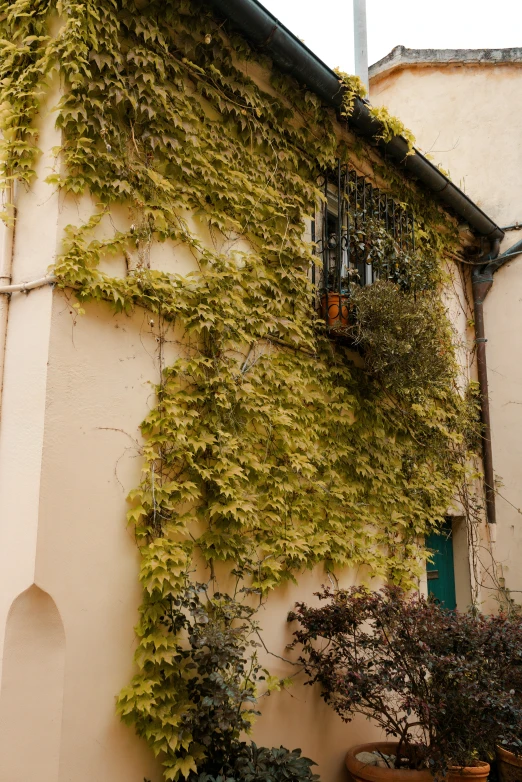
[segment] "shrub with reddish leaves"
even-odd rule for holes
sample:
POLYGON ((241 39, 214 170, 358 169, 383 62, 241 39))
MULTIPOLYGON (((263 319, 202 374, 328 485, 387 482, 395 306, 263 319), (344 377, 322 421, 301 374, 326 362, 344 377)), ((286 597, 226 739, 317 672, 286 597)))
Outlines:
POLYGON ((348 723, 357 712, 370 718, 399 743, 397 765, 411 769, 430 768, 435 776, 443 774, 449 766, 471 766, 478 760, 489 760, 499 743, 522 755, 522 619, 449 611, 420 596, 408 597, 397 588, 387 588, 378 593, 359 588, 343 591, 326 590, 318 595, 326 603, 316 608, 300 603, 288 620, 299 620, 300 628, 295 632, 294 646, 301 646, 301 661, 308 677, 308 684, 319 683, 323 699, 348 723))

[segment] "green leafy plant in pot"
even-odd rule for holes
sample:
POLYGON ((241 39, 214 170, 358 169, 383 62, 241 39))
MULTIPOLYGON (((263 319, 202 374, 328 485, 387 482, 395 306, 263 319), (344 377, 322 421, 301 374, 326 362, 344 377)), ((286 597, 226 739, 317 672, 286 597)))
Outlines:
POLYGON ((191 777, 191 782, 319 782, 319 776, 313 773, 311 769, 314 764, 310 759, 302 756, 300 750, 289 751, 283 747, 275 748, 257 747, 255 742, 238 744, 233 749, 232 754, 218 775, 202 773, 197 776, 191 777))
POLYGON ((257 706, 259 688, 269 675, 258 660, 257 649, 260 645, 254 600, 260 598, 254 589, 238 589, 231 595, 213 590, 211 584, 195 583, 186 575, 181 588, 171 596, 168 607, 162 606, 160 620, 164 632, 155 639, 156 647, 169 649, 168 664, 156 672, 156 689, 125 690, 119 698, 119 709, 125 720, 130 712, 141 736, 158 729, 156 723, 164 724, 167 713, 171 730, 167 735, 169 752, 165 752, 165 743, 159 744, 157 753, 162 757, 166 779, 175 782, 271 782, 277 778, 289 782, 315 782, 319 778, 311 772, 313 761, 301 756, 301 750, 259 747, 243 740, 259 713, 257 706))
MULTIPOLYGON (((504 663, 505 686, 514 702, 515 708, 522 710, 522 614, 517 610, 510 618, 500 616, 496 623, 494 636, 495 652, 500 655, 504 663)), ((522 730, 518 734, 512 730, 501 735, 497 746, 496 761, 498 778, 499 782, 522 782, 522 730)))
POLYGON ((347 765, 353 779, 424 781, 465 776, 485 781, 490 770, 486 760, 492 757, 500 737, 511 740, 521 735, 522 711, 509 691, 506 679, 506 668, 511 652, 499 640, 499 626, 505 626, 506 618, 446 610, 420 596, 407 597, 398 588, 388 588, 376 593, 361 588, 324 592, 318 595, 326 603, 316 608, 299 603, 288 619, 299 621, 300 627, 295 633, 294 645, 301 648, 300 660, 308 677, 308 684, 319 683, 323 699, 347 722, 360 713, 377 724, 395 742, 357 747, 348 752, 347 765), (368 757, 356 758, 363 751, 372 754, 377 750, 382 754, 375 759, 385 768, 370 766, 368 757))

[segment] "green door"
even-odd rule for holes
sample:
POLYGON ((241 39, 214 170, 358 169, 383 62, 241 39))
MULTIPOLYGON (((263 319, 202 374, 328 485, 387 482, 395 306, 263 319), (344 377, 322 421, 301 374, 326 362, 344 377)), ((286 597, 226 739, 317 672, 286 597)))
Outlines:
POLYGON ((426 546, 433 554, 433 561, 427 564, 427 572, 428 594, 433 596, 436 600, 446 608, 452 610, 456 608, 456 599, 452 533, 450 523, 438 533, 431 533, 426 539, 426 546))

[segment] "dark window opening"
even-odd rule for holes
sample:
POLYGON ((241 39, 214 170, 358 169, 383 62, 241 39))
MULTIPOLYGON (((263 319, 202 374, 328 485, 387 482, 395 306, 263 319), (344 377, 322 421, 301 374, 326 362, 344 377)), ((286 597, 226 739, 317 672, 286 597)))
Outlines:
POLYGON ((323 201, 312 227, 312 240, 315 244, 317 260, 312 269, 312 281, 316 290, 316 306, 322 313, 329 328, 342 330, 348 326, 351 293, 355 286, 367 286, 379 279, 388 279, 398 282, 400 253, 404 251, 413 254, 415 250, 415 227, 413 213, 352 169, 338 162, 336 170, 324 174, 319 182, 323 195, 323 201))

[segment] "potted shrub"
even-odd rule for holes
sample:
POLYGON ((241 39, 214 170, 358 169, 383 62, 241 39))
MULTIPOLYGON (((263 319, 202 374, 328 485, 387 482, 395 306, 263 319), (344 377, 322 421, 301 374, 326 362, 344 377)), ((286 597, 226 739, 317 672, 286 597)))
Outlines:
POLYGON ((497 749, 497 766, 499 782, 521 782, 522 778, 522 745, 517 748, 511 745, 511 750, 498 744, 497 749))
MULTIPOLYGON (((258 626, 255 620, 256 609, 247 603, 254 590, 239 587, 234 595, 213 591, 212 584, 193 583, 186 575, 183 586, 171 596, 159 619, 166 633, 157 637, 156 645, 169 648, 171 662, 157 675, 157 689, 140 690, 139 706, 143 715, 137 727, 142 736, 162 725, 166 714, 170 718, 168 741, 160 744, 157 754, 161 753, 165 772, 165 779, 189 782, 271 782, 278 779, 287 782, 315 782, 319 778, 311 771, 314 762, 302 756, 299 749, 257 747, 254 743, 240 740, 244 734, 248 734, 257 715, 258 687, 269 675, 257 659, 258 626), (165 753, 166 744, 172 751, 165 753)), ((128 713, 127 696, 125 692, 120 699, 120 709, 124 715, 128 713)))
MULTIPOLYGON (((502 616, 497 618, 492 635, 492 642, 495 646, 495 653, 500 656, 505 677, 505 689, 509 691, 515 710, 522 710, 522 617, 519 612, 508 619, 502 616)), ((499 782, 522 782, 522 732, 509 731, 501 736, 497 749, 497 768, 499 782)))
POLYGON ((312 772, 313 761, 301 755, 301 749, 291 751, 283 747, 276 748, 258 747, 255 743, 240 741, 240 733, 250 731, 253 715, 260 714, 256 708, 257 686, 269 673, 259 665, 256 653, 258 642, 254 640, 257 628, 254 609, 235 597, 219 592, 210 595, 205 584, 188 584, 185 592, 179 596, 178 604, 166 620, 176 631, 184 627, 187 632, 188 645, 184 648, 186 666, 190 671, 187 682, 191 702, 182 717, 182 724, 201 748, 197 768, 190 773, 187 782, 267 782, 274 779, 289 782, 315 782, 320 778, 312 772))
POLYGON ((318 596, 326 602, 318 608, 299 603, 289 619, 301 622, 293 643, 303 650, 300 657, 310 684, 320 683, 322 696, 347 723, 357 712, 374 721, 393 741, 355 747, 347 754, 347 766, 353 780, 427 782, 433 778, 486 780, 490 769, 486 759, 491 758, 501 737, 507 740, 521 734, 522 714, 507 686, 505 665, 511 653, 498 642, 497 624, 502 620, 473 613, 464 614, 445 610, 433 602, 418 596, 407 597, 398 588, 388 588, 376 594, 358 587, 347 591, 325 591, 318 596))
POLYGON ((220 768, 218 773, 208 773, 204 772, 190 776, 188 782, 319 782, 319 776, 310 771, 314 763, 309 759, 302 756, 300 750, 289 751, 283 747, 273 748, 257 747, 255 742, 238 744, 231 748, 232 752, 226 764, 220 768))

